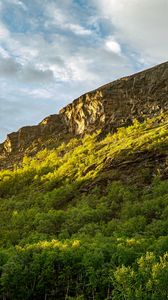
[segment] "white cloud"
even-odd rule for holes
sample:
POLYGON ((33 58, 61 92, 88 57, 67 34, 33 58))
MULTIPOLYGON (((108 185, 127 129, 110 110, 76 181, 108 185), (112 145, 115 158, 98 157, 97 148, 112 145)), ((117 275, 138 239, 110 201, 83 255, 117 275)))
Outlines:
POLYGON ((64 28, 71 30, 73 32, 78 35, 90 35, 92 33, 91 30, 86 29, 80 25, 79 24, 67 23, 68 24, 64 24, 64 28))
POLYGON ((41 99, 51 99, 52 96, 53 98, 53 93, 52 95, 51 91, 48 90, 43 88, 35 89, 29 90, 31 89, 25 88, 20 91, 23 93, 23 94, 31 96, 36 99, 38 98, 41 99))
MULTIPOLYGON (((14 33, 4 40, 5 45, 4 56, 7 55, 12 58, 13 62, 19 64, 20 67, 16 77, 21 81, 39 83, 44 81, 49 82, 53 79, 57 82, 79 81, 84 82, 89 80, 98 84, 101 83, 105 83, 106 78, 110 78, 110 75, 115 77, 120 75, 120 71, 113 74, 113 69, 110 70, 109 65, 114 65, 116 61, 118 65, 124 68, 124 64, 128 64, 127 59, 120 56, 121 52, 121 47, 115 36, 109 36, 105 39, 102 37, 98 37, 97 32, 92 31, 86 27, 86 29, 79 21, 82 16, 76 17, 75 8, 72 7, 72 2, 67 0, 63 4, 51 1, 49 6, 48 2, 44 2, 43 10, 46 17, 46 22, 48 22, 48 30, 51 30, 48 41, 42 34, 32 33, 33 34, 14 33), (65 29, 72 31, 76 35, 70 35, 66 33, 62 33, 57 32, 57 28, 51 26, 60 26, 65 29), (102 63, 105 66, 102 68, 102 63)), ((89 16, 88 23, 89 23, 91 19, 89 16)), ((18 2, 17 0, 13 0, 11 1, 18 2)), ((6 59, 4 63, 8 63, 6 59)), ((2 71, 0 75, 4 75, 2 71)))
POLYGON ((9 37, 9 32, 5 25, 1 22, 0 25, 0 40, 1 40, 5 39, 9 37))
POLYGON ((23 10, 27 11, 27 6, 21 1, 17 0, 13 0, 14 4, 19 5, 23 10))
MULTIPOLYGON (((0 105, 1 109, 0 114, 0 126, 14 130, 24 125, 37 123, 44 117, 49 114, 56 113, 60 108, 80 95, 118 77, 132 73, 133 69, 124 53, 119 34, 111 31, 110 17, 104 15, 98 14, 96 8, 92 11, 89 7, 89 0, 86 9, 80 8, 76 1, 66 0, 49 1, 33 0, 29 1, 27 8, 33 10, 27 12, 19 7, 25 1, 9 0, 5 0, 5 3, 15 3, 14 11, 20 18, 21 24, 14 19, 12 21, 13 29, 11 33, 7 28, 12 28, 10 23, 8 27, 2 24, 1 30, 0 63, 1 67, 0 72, 0 84, 1 92, 0 105), (36 4, 40 4, 37 14, 34 8, 39 6, 36 4), (29 12, 31 16, 31 20, 22 16, 29 16, 29 12), (105 27, 103 23, 105 17, 106 23, 105 27), (12 113, 13 118, 9 117, 12 113)), ((6 5, 4 12, 9 8, 6 5)))
POLYGON ((53 80, 53 72, 51 70, 47 69, 45 70, 36 68, 36 66, 32 65, 24 65, 21 70, 20 70, 18 74, 19 78, 25 82, 39 83, 48 82, 52 82, 53 80))
POLYGON ((115 26, 115 33, 118 38, 119 39, 128 46, 130 50, 133 49, 139 54, 140 60, 144 59, 148 63, 157 63, 164 60, 167 60, 168 54, 168 41, 167 37, 168 19, 168 0, 128 0, 92 0, 96 6, 99 10, 99 14, 109 19, 114 29, 115 26))
POLYGON ((12 78, 16 81, 23 82, 38 84, 39 83, 47 83, 53 82, 53 74, 52 70, 48 69, 38 68, 36 65, 26 64, 23 65, 17 62, 18 61, 11 57, 8 57, 0 56, 0 77, 6 79, 12 78))
POLYGON ((46 5, 45 10, 46 8, 46 14, 49 19, 45 24, 47 28, 48 27, 52 25, 58 26, 57 27, 67 31, 70 31, 77 35, 88 35, 92 34, 92 31, 91 30, 86 28, 77 22, 74 17, 73 18, 66 8, 65 10, 60 9, 56 3, 51 3, 53 4, 46 5))
POLYGON ((121 47, 119 43, 113 39, 113 37, 109 38, 108 38, 105 43, 105 48, 109 51, 111 51, 117 54, 121 54, 121 47))
POLYGON ((4 42, 5 43, 9 53, 13 56, 17 58, 18 62, 23 64, 33 60, 34 58, 38 57, 39 54, 38 43, 42 44, 43 43, 42 39, 38 36, 34 35, 35 36, 28 36, 24 34, 13 34, 13 35, 5 39, 4 42))
POLYGON ((4 58, 9 58, 10 56, 8 52, 9 51, 7 51, 2 47, 0 45, 0 56, 2 56, 4 58))

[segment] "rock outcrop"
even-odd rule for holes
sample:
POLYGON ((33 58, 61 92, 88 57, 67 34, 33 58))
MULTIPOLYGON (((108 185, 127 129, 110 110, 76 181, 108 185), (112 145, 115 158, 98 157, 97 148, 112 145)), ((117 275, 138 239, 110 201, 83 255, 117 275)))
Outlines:
POLYGON ((121 126, 128 126, 135 118, 141 121, 147 118, 150 118, 163 112, 168 110, 168 62, 166 62, 150 69, 141 72, 112 82, 83 95, 64 108, 56 115, 52 115, 46 118, 39 124, 35 126, 29 126, 21 128, 18 132, 15 132, 8 135, 4 143, 0 145, 0 169, 2 166, 2 159, 3 161, 3 167, 7 156, 8 158, 14 153, 22 153, 35 141, 37 143, 49 139, 50 137, 55 138, 62 137, 68 134, 75 135, 79 135, 101 129, 105 132, 112 131, 121 126))
POLYGON ((135 118, 142 121, 148 117, 149 118, 159 114, 163 111, 168 110, 168 62, 131 76, 125 77, 103 86, 96 90, 86 94, 80 97, 71 104, 67 106, 60 111, 70 131, 75 134, 80 134, 87 131, 87 132, 99 129, 111 130, 118 127, 129 125, 135 118))
POLYGON ((18 151, 24 151, 34 140, 38 139, 48 137, 53 134, 57 136, 58 134, 59 136, 60 132, 65 133, 67 129, 62 119, 61 115, 55 114, 57 115, 53 115, 49 116, 39 123, 38 125, 34 126, 26 126, 22 128, 18 131, 7 135, 7 138, 3 144, 1 144, 1 149, 4 149, 4 152, 10 153, 18 151))

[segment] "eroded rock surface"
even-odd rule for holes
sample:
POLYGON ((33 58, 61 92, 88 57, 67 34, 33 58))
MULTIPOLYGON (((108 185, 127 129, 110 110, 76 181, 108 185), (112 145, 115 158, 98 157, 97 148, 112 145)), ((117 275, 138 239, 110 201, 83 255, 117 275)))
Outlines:
POLYGON ((64 108, 60 111, 67 125, 74 134, 80 134, 86 131, 91 131, 102 128, 111 130, 118 127, 129 125, 135 118, 141 121, 148 117, 150 118, 168 109, 168 62, 131 76, 125 77, 108 84, 96 90, 82 96, 64 108))

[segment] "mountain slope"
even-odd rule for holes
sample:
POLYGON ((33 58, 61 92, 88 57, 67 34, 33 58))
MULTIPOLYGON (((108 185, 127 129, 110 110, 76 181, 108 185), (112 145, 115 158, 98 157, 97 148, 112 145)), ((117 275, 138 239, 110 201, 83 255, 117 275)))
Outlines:
POLYGON ((107 85, 80 98, 62 110, 59 115, 54 115, 46 119, 32 130, 32 137, 26 138, 30 128, 21 130, 16 136, 15 142, 5 150, 2 144, 4 158, 0 175, 0 299, 13 300, 40 299, 113 300, 167 299, 168 295, 168 187, 168 119, 166 87, 166 76, 168 65, 167 63, 154 68, 107 85), (135 106, 131 112, 129 104, 134 95, 135 106), (114 106, 113 95, 121 106, 114 106), (12 168, 5 170, 4 165, 8 168, 11 164, 12 168), (108 102, 110 106, 104 114, 108 102), (110 85, 111 93, 107 93, 110 85), (106 103, 107 94, 110 97, 106 103), (12 166, 18 160, 19 164, 12 166), (118 86, 122 86, 121 91, 118 86))
POLYGON ((23 156, 25 152, 33 155, 37 151, 44 146, 55 147, 64 140, 68 140, 75 135, 80 135, 86 133, 90 133, 100 129, 104 132, 114 132, 117 128, 131 125, 134 119, 141 121, 158 115, 162 112, 167 111, 168 107, 168 89, 167 85, 168 79, 168 61, 148 70, 126 77, 120 79, 103 86, 76 99, 73 103, 68 105, 60 111, 58 115, 53 115, 46 118, 37 126, 29 126, 21 128, 18 132, 12 133, 8 135, 6 141, 0 145, 0 168, 11 167, 13 162, 19 161, 23 156))

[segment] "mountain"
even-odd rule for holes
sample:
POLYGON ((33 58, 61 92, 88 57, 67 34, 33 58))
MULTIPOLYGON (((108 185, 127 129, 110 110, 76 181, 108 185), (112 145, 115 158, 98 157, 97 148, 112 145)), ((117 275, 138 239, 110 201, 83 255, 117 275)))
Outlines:
POLYGON ((8 134, 6 141, 0 145, 0 168, 7 166, 11 167, 11 161, 16 162, 22 158, 25 153, 36 153, 35 148, 40 149, 42 145, 54 144, 53 147, 64 140, 77 135, 94 132, 100 129, 104 132, 113 132, 120 127, 131 125, 135 118, 141 122, 147 118, 151 118, 158 115, 162 112, 167 111, 168 107, 168 88, 167 84, 168 78, 168 61, 150 69, 127 77, 122 78, 83 95, 61 110, 58 115, 52 115, 44 119, 41 123, 36 126, 29 126, 21 128, 18 132, 8 134))
POLYGON ((0 300, 56 300, 147 300, 168 299, 168 149, 168 62, 128 77, 123 78, 103 86, 80 97, 64 108, 58 114, 47 117, 38 125, 21 128, 18 132, 9 134, 5 142, 0 145, 0 300))

